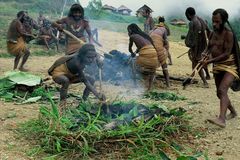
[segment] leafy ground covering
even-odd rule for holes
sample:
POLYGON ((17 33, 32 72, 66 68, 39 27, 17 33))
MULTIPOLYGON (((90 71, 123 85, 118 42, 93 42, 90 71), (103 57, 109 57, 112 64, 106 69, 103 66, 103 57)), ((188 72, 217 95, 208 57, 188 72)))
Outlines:
POLYGON ((170 100, 174 101, 179 100, 185 100, 187 99, 183 96, 176 95, 175 93, 167 92, 151 91, 147 93, 143 96, 146 98, 149 98, 155 100, 155 101, 164 100, 170 100))
MULTIPOLYGON (((15 87, 10 89, 10 102, 3 102, 7 100, 2 96, 0 118, 0 128, 1 132, 0 141, 0 159, 65 159, 76 158, 82 156, 86 158, 101 159, 123 159, 127 157, 131 159, 151 159, 161 158, 165 159, 179 157, 179 159, 209 159, 219 160, 222 159, 238 159, 240 154, 239 145, 239 118, 227 122, 227 129, 223 130, 219 130, 218 128, 204 122, 208 118, 213 117, 218 114, 218 110, 219 102, 215 94, 214 80, 210 80, 210 89, 205 89, 201 88, 201 84, 195 84, 185 90, 178 84, 173 84, 169 90, 159 85, 163 82, 158 82, 157 87, 161 92, 155 93, 146 98, 133 102, 138 105, 142 102, 152 102, 144 104, 148 108, 155 109, 160 108, 166 111, 170 111, 177 106, 183 107, 189 111, 179 116, 172 115, 173 118, 159 114, 145 123, 141 123, 143 121, 140 117, 140 123, 127 123, 126 125, 121 125, 114 130, 104 130, 104 125, 109 124, 114 119, 105 116, 98 110, 94 114, 88 110, 94 105, 97 109, 100 105, 88 102, 79 104, 78 107, 69 105, 70 109, 66 110, 65 114, 61 118, 58 114, 55 103, 51 99, 56 92, 55 87, 52 91, 42 87, 30 94, 25 92, 15 94, 15 87), (167 93, 179 93, 188 99, 175 101, 162 100, 161 96, 163 90, 167 93), (38 103, 22 104, 25 101, 32 97, 43 96, 39 101, 41 103, 40 115, 38 119, 38 103), (88 123, 81 124, 76 113, 83 116, 88 123), (203 131, 196 131, 191 126, 204 128, 203 131), (155 98, 161 100, 157 105, 152 104, 155 98), (19 128, 18 123, 28 121, 19 128), (159 126, 162 131, 156 132, 159 126), (193 119, 189 121, 189 113, 193 119), (169 106, 164 108, 162 104, 169 106), (140 148, 140 150, 136 150, 136 146, 140 148), (25 139, 20 138, 23 134, 25 139), (101 149, 106 149, 106 153, 101 149), (192 156, 187 158, 188 154, 192 156), (48 104, 52 101, 52 105, 48 104), (203 152, 196 152, 199 150, 203 152)), ((92 26, 100 29, 100 41, 106 50, 118 49, 127 53, 128 43, 128 38, 126 30, 129 21, 119 22, 110 22, 106 19, 102 20, 91 20, 92 26)), ((5 57, 0 59, 0 72, 2 73, 12 69, 12 56, 7 54, 6 45, 6 34, 7 28, 11 20, 15 17, 18 10, 23 2, 19 3, 8 0, 0 1, 0 35, 2 38, 0 41, 0 57, 5 57)), ((176 27, 170 25, 171 32, 170 41, 170 50, 172 54, 174 62, 174 66, 169 66, 169 71, 171 75, 182 76, 191 73, 191 66, 187 56, 178 59, 177 56, 187 51, 182 42, 171 42, 180 40, 180 35, 185 34, 188 28, 183 27, 176 27)), ((29 45, 32 54, 41 56, 30 56, 26 66, 30 68, 32 73, 36 73, 42 76, 47 74, 47 70, 51 65, 60 55, 53 50, 47 51, 34 44, 29 45), (39 67, 39 62, 44 62, 39 67)), ((129 95, 131 89, 125 90, 119 87, 108 85, 103 86, 108 97, 126 93, 129 95)), ((234 93, 230 91, 229 96, 238 111, 239 97, 238 93, 234 93)), ((118 100, 111 103, 114 104, 132 104, 132 102, 123 102, 118 100)), ((136 108, 129 111, 127 115, 137 115, 136 108)), ((117 121, 121 121, 128 117, 125 115, 119 115, 117 121)), ((36 18, 38 13, 30 11, 30 15, 36 18)), ((58 17, 51 14, 47 14, 52 19, 58 17)), ((142 22, 133 21, 143 27, 142 22)), ((13 84, 9 83, 10 88, 13 84)), ((77 92, 79 95, 79 87, 77 92)))
MULTIPOLYGON (((10 71, 6 73, 4 77, 0 78, 0 99, 4 100, 6 102, 14 102, 20 104, 30 103, 34 103, 40 100, 44 100, 46 98, 45 96, 46 88, 43 87, 45 86, 41 86, 42 82, 42 81, 41 77, 33 75, 29 73, 16 71, 10 71)), ((57 89, 49 88, 47 90, 52 94, 57 89)))
MULTIPOLYGON (((41 86, 41 78, 25 72, 7 72, 4 77, 0 79, 0 98, 9 102, 13 101, 19 104, 32 103, 39 101, 42 103, 47 101, 51 103, 51 107, 43 104, 40 108, 40 114, 39 119, 31 120, 21 125, 19 131, 26 139, 34 140, 40 147, 33 153, 37 155, 49 153, 50 157, 61 158, 71 157, 75 159, 82 157, 88 158, 92 157, 95 158, 100 155, 105 158, 116 157, 135 159, 147 159, 151 158, 168 159, 173 155, 178 157, 178 159, 196 159, 197 157, 204 156, 203 153, 197 152, 193 149, 189 150, 182 145, 182 141, 189 141, 188 136, 194 136, 191 127, 188 123, 189 117, 182 108, 169 109, 163 105, 154 103, 146 105, 140 104, 134 101, 127 101, 116 100, 108 104, 94 103, 90 101, 84 102, 80 102, 77 107, 69 106, 69 109, 65 110, 64 114, 60 116, 57 105, 52 98, 57 89, 48 89, 51 87, 41 86)), ((169 100, 173 101, 180 100, 186 99, 173 93, 164 92, 158 93, 154 92, 150 92, 144 96, 158 100, 169 100), (147 95, 153 95, 153 97, 145 96, 147 95)), ((8 115, 12 117, 16 115, 8 115)))
MULTIPOLYGON (((209 80, 210 88, 208 89, 202 88, 202 83, 190 85, 187 89, 182 90, 182 84, 172 81, 172 85, 169 89, 164 88, 164 83, 161 81, 157 81, 154 85, 159 92, 179 93, 177 95, 183 95, 188 99, 175 101, 163 100, 155 102, 151 99, 147 98, 142 99, 142 94, 139 94, 139 90, 134 90, 133 88, 129 88, 127 84, 124 86, 115 86, 104 82, 103 87, 104 92, 108 98, 120 97, 125 96, 125 97, 122 101, 133 99, 137 102, 147 106, 152 103, 158 103, 167 106, 168 110, 178 107, 182 107, 187 110, 186 116, 191 115, 193 119, 187 124, 191 127, 200 127, 204 129, 199 131, 192 130, 192 131, 188 137, 190 140, 181 139, 177 144, 184 147, 188 155, 192 155, 195 153, 189 153, 193 150, 202 151, 202 153, 208 153, 209 159, 236 159, 240 154, 238 144, 239 138, 238 134, 239 130, 239 118, 227 122, 227 129, 221 130, 203 121, 218 114, 218 108, 219 102, 215 94, 214 80, 209 80)), ((0 143, 0 158, 5 159, 9 158, 16 159, 44 159, 44 157, 51 157, 45 159, 59 159, 64 153, 62 152, 54 154, 45 152, 40 142, 36 142, 35 140, 23 139, 16 130, 20 126, 16 125, 20 122, 30 121, 30 123, 38 119, 39 109, 39 103, 17 105, 13 102, 7 102, 0 101, 1 108, 0 117, 0 128, 1 132, 0 143)), ((187 50, 180 43, 170 42, 171 47, 170 50, 173 53, 174 65, 169 67, 170 75, 183 77, 186 73, 191 73, 191 66, 187 56, 177 59, 176 57, 187 50)), ((100 33, 100 40, 103 44, 104 48, 109 51, 116 49, 126 52, 128 39, 125 34, 103 30, 100 33), (122 46, 126 46, 126 48, 119 48, 119 43, 121 43, 120 47, 122 46), (118 37, 118 41, 114 41, 115 37, 118 37)), ((60 55, 55 55, 53 56, 31 56, 26 65, 27 68, 29 68, 31 73, 37 74, 42 77, 47 76, 47 70, 60 55), (39 62, 44 62, 39 67, 39 62)), ((0 72, 3 73, 12 69, 13 59, 7 58, 0 58, 0 72)), ((70 93, 81 94, 84 86, 80 84, 70 86, 70 93)), ((239 97, 238 93, 228 92, 233 104, 239 104, 239 97)), ((172 159, 177 156, 174 151, 160 148, 172 159)), ((38 101, 50 109, 49 99, 47 98, 43 101, 38 101)), ((121 155, 119 154, 110 153, 106 155, 111 159, 115 155, 121 155)), ((95 152, 89 155, 90 158, 95 155, 95 152)), ((96 87, 98 87, 98 82, 96 82, 96 87)), ((202 155, 200 159, 205 159, 202 155)), ((105 158, 98 155, 101 159, 105 158)), ((74 108, 79 105, 73 105, 74 108)), ((240 110, 236 107, 238 111, 240 110)))
POLYGON ((41 154, 41 152, 49 153, 53 158, 62 158, 67 157, 71 159, 86 158, 102 158, 143 159, 170 159, 171 156, 177 156, 179 160, 193 160, 206 155, 184 146, 183 141, 189 141, 189 136, 194 136, 191 127, 188 123, 189 117, 182 108, 168 109, 158 104, 142 105, 135 102, 115 101, 108 105, 110 108, 115 106, 115 110, 121 106, 132 106, 132 108, 123 113, 119 113, 111 111, 111 115, 105 113, 102 105, 89 102, 81 102, 78 107, 67 109, 65 113, 60 117, 56 104, 50 99, 51 103, 51 108, 43 105, 40 109, 40 118, 23 124, 19 132, 29 140, 34 140, 41 148, 37 154, 41 154), (141 110, 138 108, 139 106, 143 107, 149 111, 148 113, 140 114, 141 110), (94 108, 98 108, 97 112, 94 113, 90 112, 94 108), (151 114, 151 118, 146 120, 147 115, 151 114), (114 128, 111 127, 115 124, 114 128))

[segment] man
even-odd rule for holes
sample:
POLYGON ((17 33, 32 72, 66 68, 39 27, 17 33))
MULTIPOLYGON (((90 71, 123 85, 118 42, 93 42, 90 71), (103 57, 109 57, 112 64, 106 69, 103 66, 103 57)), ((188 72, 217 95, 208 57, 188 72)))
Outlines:
POLYGON ((56 46, 58 51, 58 47, 57 38, 53 32, 53 28, 51 26, 51 22, 50 22, 46 19, 44 19, 43 22, 43 24, 39 31, 39 39, 38 43, 40 44, 44 44, 47 48, 49 51, 49 44, 53 42, 54 44, 55 42, 56 46))
POLYGON ((172 65, 173 64, 172 61, 171 55, 169 51, 169 43, 167 37, 168 36, 170 36, 170 31, 169 27, 165 24, 165 18, 162 16, 160 16, 158 20, 158 22, 159 24, 155 26, 162 28, 161 29, 164 30, 163 28, 165 28, 164 34, 163 41, 164 39, 164 48, 166 49, 168 58, 169 60, 169 65, 172 65))
POLYGON ((68 88, 70 84, 75 83, 83 82, 86 86, 83 93, 83 100, 86 100, 91 92, 98 98, 102 100, 106 99, 104 94, 100 93, 97 92, 94 87, 94 82, 95 82, 94 78, 84 73, 84 69, 86 65, 90 65, 92 63, 96 61, 98 55, 93 45, 91 44, 86 44, 82 46, 82 48, 76 53, 71 55, 67 55, 56 60, 54 64, 52 65, 48 71, 49 75, 51 75, 54 81, 62 86, 60 91, 60 109, 62 109, 61 107, 65 107, 66 103, 67 94, 68 88))
MULTIPOLYGON (((86 42, 85 36, 84 35, 84 31, 86 31, 88 35, 89 39, 90 44, 91 43, 93 42, 92 38, 91 29, 89 23, 84 17, 84 10, 82 6, 78 4, 73 4, 70 9, 68 16, 64 18, 59 20, 52 24, 54 28, 55 27, 56 27, 61 31, 63 30, 63 26, 61 25, 65 25, 67 30, 69 31, 78 38, 86 42)), ((76 52, 81 48, 83 44, 80 43, 76 40, 71 37, 67 36, 66 37, 66 54, 69 55, 70 55, 76 52)))
MULTIPOLYGON (((187 7, 185 14, 187 18, 190 22, 189 24, 189 28, 185 41, 186 46, 190 48, 189 53, 189 57, 192 62, 192 69, 194 69, 202 58, 202 53, 206 47, 207 45, 207 38, 205 32, 207 26, 203 20, 199 17, 197 16, 194 8, 190 7, 188 9, 187 7)), ((201 68, 199 72, 199 74, 204 84, 204 87, 208 87, 208 84, 205 77, 203 69, 201 68)), ((206 72, 207 79, 211 78, 210 77, 207 69, 206 72)), ((207 67, 206 65, 205 68, 207 67)))
POLYGON ((167 38, 167 31, 161 21, 160 24, 155 27, 149 34, 153 41, 154 46, 157 52, 159 63, 161 64, 163 72, 163 74, 165 78, 167 87, 169 87, 170 86, 169 77, 168 69, 166 61, 167 57, 167 52, 165 47, 167 44, 165 43, 168 43, 167 38))
POLYGON ((131 53, 132 57, 135 57, 136 53, 139 53, 139 55, 136 60, 136 63, 145 70, 147 69, 149 74, 148 89, 149 90, 151 89, 155 75, 156 69, 159 65, 158 60, 157 53, 153 45, 153 42, 151 38, 145 33, 135 24, 130 24, 127 28, 130 39, 129 40, 129 52, 131 53), (132 49, 132 47, 134 42, 137 48, 137 49, 134 53, 132 49))
POLYGON ((239 78, 239 62, 236 60, 239 53, 234 52, 233 46, 236 46, 237 40, 234 38, 235 36, 232 31, 225 27, 226 22, 231 29, 231 27, 228 21, 228 13, 223 9, 217 9, 213 12, 212 17, 213 32, 210 36, 209 45, 206 52, 208 52, 211 54, 210 59, 200 62, 205 65, 213 63, 213 70, 216 88, 217 90, 217 96, 220 100, 220 113, 218 118, 210 119, 208 121, 218 126, 222 127, 226 127, 226 114, 228 108, 230 112, 227 118, 233 118, 237 116, 237 114, 234 108, 231 103, 227 93, 230 86, 235 78, 239 78))
POLYGON ((150 30, 152 30, 154 27, 154 21, 151 15, 151 13, 150 9, 146 9, 144 15, 143 13, 143 17, 147 18, 146 19, 144 23, 144 32, 148 34, 150 30))
POLYGON ((27 13, 25 11, 21 11, 17 13, 17 19, 14 19, 11 23, 8 30, 7 35, 7 48, 9 53, 15 56, 14 65, 13 70, 17 69, 19 62, 19 61, 22 56, 22 61, 19 67, 19 70, 24 71, 26 71, 25 67, 24 69, 24 64, 25 64, 30 54, 30 52, 28 48, 26 46, 25 37, 37 38, 35 36, 26 32, 24 27, 23 25, 24 21, 27 17, 27 13))

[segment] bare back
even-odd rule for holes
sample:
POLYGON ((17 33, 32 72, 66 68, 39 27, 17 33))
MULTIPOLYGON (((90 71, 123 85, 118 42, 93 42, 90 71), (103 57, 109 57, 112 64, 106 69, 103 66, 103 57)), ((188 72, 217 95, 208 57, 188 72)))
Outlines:
POLYGON ((158 27, 156 28, 149 32, 151 33, 148 34, 152 35, 150 34, 154 34, 158 35, 164 39, 162 40, 167 40, 167 31, 165 27, 158 27))
POLYGON ((151 42, 140 35, 136 34, 134 34, 130 36, 130 41, 134 42, 138 50, 139 50, 145 46, 147 45, 151 45, 151 42))

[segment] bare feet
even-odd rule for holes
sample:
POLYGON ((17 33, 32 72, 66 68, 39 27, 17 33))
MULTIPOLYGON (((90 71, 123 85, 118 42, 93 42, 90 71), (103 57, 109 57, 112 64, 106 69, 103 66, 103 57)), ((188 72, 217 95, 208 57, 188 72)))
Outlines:
POLYGON ((205 77, 207 79, 205 80, 210 80, 211 78, 209 75, 205 77))
POLYGON ((218 118, 214 119, 207 119, 207 121, 222 128, 225 128, 226 127, 226 123, 222 120, 218 118))
POLYGON ((59 115, 62 116, 63 112, 67 107, 67 103, 66 100, 62 100, 61 102, 60 100, 59 107, 59 115))
POLYGON ((238 116, 237 115, 236 113, 230 113, 226 116, 226 120, 229 120, 234 118, 238 116))
POLYGON ((208 83, 204 83, 203 87, 205 88, 209 88, 209 87, 208 83))

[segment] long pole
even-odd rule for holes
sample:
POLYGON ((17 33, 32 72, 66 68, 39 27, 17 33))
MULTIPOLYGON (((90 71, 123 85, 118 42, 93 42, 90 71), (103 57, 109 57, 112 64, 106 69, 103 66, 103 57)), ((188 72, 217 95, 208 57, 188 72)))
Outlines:
POLYGON ((100 93, 102 93, 102 70, 103 69, 99 68, 99 77, 100 89, 100 93))
POLYGON ((183 56, 189 52, 187 51, 183 53, 176 58, 179 58, 183 56))
MULTIPOLYGON (((60 19, 63 17, 64 9, 66 5, 67 1, 68 0, 65 0, 61 14, 60 19)), ((57 40, 59 37, 59 31, 57 31, 57 40)))
MULTIPOLYGON (((77 41, 82 44, 84 44, 86 43, 74 35, 70 32, 64 29, 63 30, 64 33, 77 41)), ((103 50, 96 47, 96 51, 97 50, 105 54, 107 54, 107 52, 103 50)), ((101 54, 100 53, 100 55, 101 55, 101 54)))

